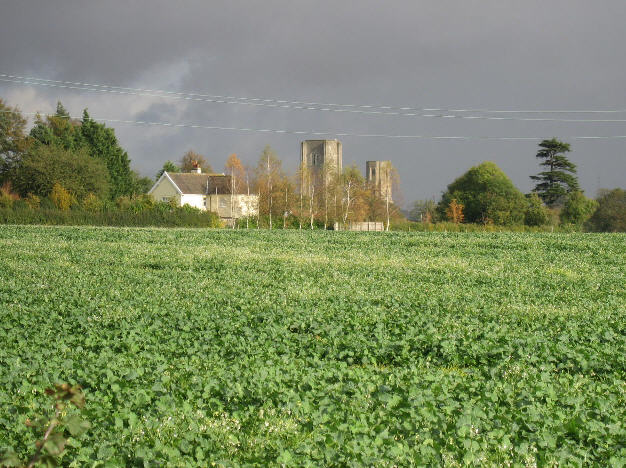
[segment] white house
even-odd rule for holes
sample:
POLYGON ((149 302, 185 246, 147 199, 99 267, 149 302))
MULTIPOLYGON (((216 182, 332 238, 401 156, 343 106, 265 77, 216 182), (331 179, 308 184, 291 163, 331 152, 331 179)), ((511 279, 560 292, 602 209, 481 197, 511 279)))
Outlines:
POLYGON ((174 198, 179 206, 188 205, 192 207, 217 213, 220 218, 230 219, 256 215, 258 210, 258 196, 239 193, 231 193, 231 176, 222 174, 210 174, 202 173, 200 167, 192 172, 186 173, 176 173, 164 172, 148 193, 156 200, 167 202, 174 198))

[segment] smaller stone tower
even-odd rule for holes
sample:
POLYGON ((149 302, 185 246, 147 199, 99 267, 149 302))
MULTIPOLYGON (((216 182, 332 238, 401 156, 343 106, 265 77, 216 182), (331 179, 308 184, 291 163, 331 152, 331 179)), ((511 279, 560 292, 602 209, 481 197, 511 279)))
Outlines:
POLYGON ((393 169, 391 161, 366 161, 366 180, 369 186, 372 188, 375 195, 382 199, 389 197, 389 201, 392 201, 392 191, 393 187, 392 172, 393 169))

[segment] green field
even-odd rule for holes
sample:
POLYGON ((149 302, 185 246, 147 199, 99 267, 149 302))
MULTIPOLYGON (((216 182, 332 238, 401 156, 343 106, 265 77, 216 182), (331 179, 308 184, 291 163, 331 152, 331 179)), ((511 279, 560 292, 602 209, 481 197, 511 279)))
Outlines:
POLYGON ((42 390, 59 381, 82 384, 88 400, 84 413, 93 426, 83 439, 73 440, 61 462, 90 467, 97 459, 115 466, 198 466, 202 465, 371 466, 623 466, 626 461, 626 234, 410 233, 356 233, 0 226, 0 452, 10 446, 23 455, 31 452, 35 440, 24 424, 25 419, 51 404, 42 390))

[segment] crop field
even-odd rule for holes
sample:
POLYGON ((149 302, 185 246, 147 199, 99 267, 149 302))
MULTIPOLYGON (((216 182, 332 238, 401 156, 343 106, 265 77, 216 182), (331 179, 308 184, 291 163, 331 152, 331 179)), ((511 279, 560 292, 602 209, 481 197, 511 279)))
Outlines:
POLYGON ((33 452, 35 438, 23 422, 52 405, 42 391, 56 382, 80 383, 87 397, 83 414, 92 427, 82 438, 71 439, 60 463, 87 466, 622 466, 626 463, 626 236, 622 234, 408 233, 358 233, 0 226, 0 453, 10 447, 24 457, 33 452))

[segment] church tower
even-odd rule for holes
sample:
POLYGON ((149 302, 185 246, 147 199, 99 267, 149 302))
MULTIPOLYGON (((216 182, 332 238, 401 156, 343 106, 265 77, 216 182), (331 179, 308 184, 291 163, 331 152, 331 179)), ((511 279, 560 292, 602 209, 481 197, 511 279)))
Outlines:
POLYGON ((386 199, 388 195, 390 203, 393 199, 391 198, 393 185, 392 176, 393 178, 391 161, 366 161, 366 180, 368 184, 373 190, 374 195, 382 199, 386 199))
POLYGON ((307 194, 312 193, 312 184, 322 183, 322 175, 325 173, 328 182, 333 176, 342 174, 342 143, 335 139, 333 140, 306 140, 301 143, 301 179, 303 192, 307 194))

